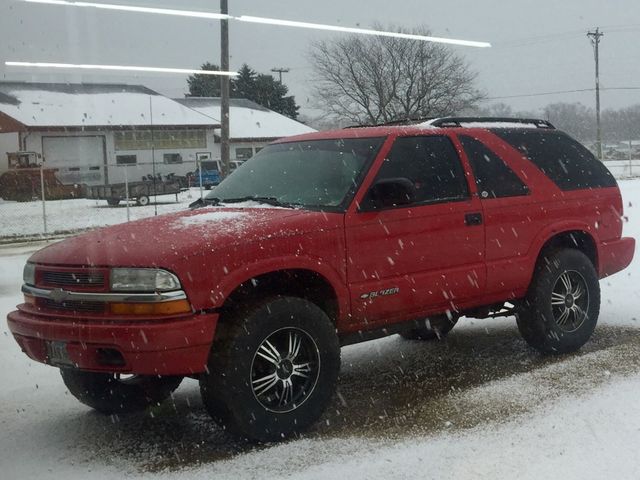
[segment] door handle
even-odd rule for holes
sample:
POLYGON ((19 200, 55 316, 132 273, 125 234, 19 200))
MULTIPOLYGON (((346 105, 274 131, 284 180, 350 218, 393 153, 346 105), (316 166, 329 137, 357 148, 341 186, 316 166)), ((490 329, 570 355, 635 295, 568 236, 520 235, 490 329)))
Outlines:
POLYGON ((468 213, 466 214, 465 215, 465 225, 470 226, 474 226, 481 225, 483 222, 482 214, 480 213, 468 213))

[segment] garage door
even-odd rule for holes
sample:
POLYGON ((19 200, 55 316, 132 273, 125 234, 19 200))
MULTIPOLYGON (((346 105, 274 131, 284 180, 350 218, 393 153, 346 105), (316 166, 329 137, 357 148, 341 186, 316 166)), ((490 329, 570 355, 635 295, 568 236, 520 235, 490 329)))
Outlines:
POLYGON ((76 136, 52 137, 43 137, 43 151, 46 167, 58 169, 56 175, 63 184, 84 183, 90 185, 105 184, 104 164, 105 156, 104 148, 105 140, 103 136, 76 136))

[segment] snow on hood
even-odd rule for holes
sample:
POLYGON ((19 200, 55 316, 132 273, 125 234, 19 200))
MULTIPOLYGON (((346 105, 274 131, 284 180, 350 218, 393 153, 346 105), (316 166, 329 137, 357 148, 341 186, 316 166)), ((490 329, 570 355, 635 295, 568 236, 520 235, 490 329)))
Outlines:
POLYGON ((30 260, 38 263, 66 265, 139 266, 154 266, 163 263, 171 263, 171 258, 182 258, 219 250, 233 245, 270 238, 300 234, 326 224, 326 214, 302 210, 279 208, 244 208, 215 206, 163 215, 104 228, 73 237, 45 248, 34 254, 30 260))
POLYGON ((208 226, 212 223, 218 222, 222 223, 226 220, 234 219, 237 220, 231 224, 235 227, 244 221, 248 216, 246 212, 238 212, 234 211, 230 212, 222 210, 215 210, 213 211, 208 211, 200 213, 201 214, 187 217, 181 217, 174 224, 179 224, 182 226, 191 226, 195 225, 200 226, 206 225, 208 226))

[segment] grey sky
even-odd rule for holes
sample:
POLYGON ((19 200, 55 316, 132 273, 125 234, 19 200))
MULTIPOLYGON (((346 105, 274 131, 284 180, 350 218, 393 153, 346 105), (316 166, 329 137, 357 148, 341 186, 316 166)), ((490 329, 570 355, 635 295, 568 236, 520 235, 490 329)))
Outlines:
MULTIPOLYGON (((244 14, 341 25, 369 27, 375 22, 405 26, 428 25, 435 35, 493 42, 492 49, 455 48, 469 60, 478 75, 478 85, 493 97, 593 87, 593 51, 585 34, 588 29, 598 26, 606 33, 601 45, 602 83, 604 87, 640 87, 640 2, 636 0, 568 0, 560 1, 538 0, 451 0, 447 2, 426 0, 393 1, 287 0, 229 0, 230 14, 244 14)), ((208 59, 219 64, 219 29, 216 21, 31 4, 13 0, 0 0, 0 60, 122 64, 195 68, 208 59)), ((308 113, 311 72, 305 53, 310 41, 342 34, 233 22, 230 26, 231 66, 236 69, 245 62, 260 72, 267 72, 274 67, 290 67, 283 79, 300 104, 308 113)), ((117 74, 99 75, 13 69, 1 65, 0 78, 9 80, 56 81, 97 81, 141 83, 168 95, 182 96, 187 82, 183 76, 117 74)), ((594 102, 592 92, 538 97, 529 97, 501 100, 517 109, 535 109, 553 101, 579 101, 591 106, 594 102)), ((93 0, 115 3, 181 8, 219 10, 218 0, 142 0, 118 1, 93 0)), ((630 91, 603 91, 602 108, 616 108, 640 102, 640 90, 630 91)))

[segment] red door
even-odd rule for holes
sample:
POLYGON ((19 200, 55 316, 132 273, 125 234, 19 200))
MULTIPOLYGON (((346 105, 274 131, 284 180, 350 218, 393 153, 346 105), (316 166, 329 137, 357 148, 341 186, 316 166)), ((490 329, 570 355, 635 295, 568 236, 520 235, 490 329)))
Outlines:
POLYGON ((345 217, 347 253, 347 275, 351 293, 353 322, 368 326, 457 309, 459 304, 481 296, 485 285, 484 234, 480 201, 470 190, 468 180, 455 147, 448 137, 439 134, 414 137, 398 137, 386 158, 375 163, 381 166, 371 186, 382 180, 397 179, 408 179, 415 188, 415 197, 409 205, 372 209, 367 205, 367 193, 361 192, 358 198, 361 209, 352 207, 345 217))

